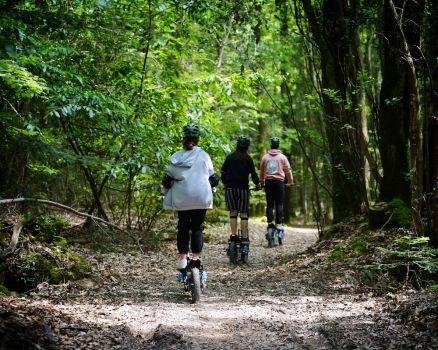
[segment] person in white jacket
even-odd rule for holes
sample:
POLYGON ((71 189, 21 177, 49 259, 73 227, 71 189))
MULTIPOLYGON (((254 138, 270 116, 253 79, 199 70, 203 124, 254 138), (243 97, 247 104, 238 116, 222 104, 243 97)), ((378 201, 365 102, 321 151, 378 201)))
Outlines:
POLYGON ((162 183, 165 193, 163 208, 177 211, 178 215, 177 238, 177 245, 179 256, 177 263, 177 269, 183 269, 187 267, 187 258, 190 247, 192 254, 192 259, 189 261, 196 267, 200 267, 200 256, 203 246, 203 225, 207 209, 212 209, 213 205, 213 192, 212 187, 218 186, 219 178, 215 173, 212 162, 209 155, 203 150, 198 145, 200 134, 199 126, 195 124, 188 124, 183 129, 184 134, 183 139, 183 150, 178 151, 170 157, 170 164, 164 177, 162 183))

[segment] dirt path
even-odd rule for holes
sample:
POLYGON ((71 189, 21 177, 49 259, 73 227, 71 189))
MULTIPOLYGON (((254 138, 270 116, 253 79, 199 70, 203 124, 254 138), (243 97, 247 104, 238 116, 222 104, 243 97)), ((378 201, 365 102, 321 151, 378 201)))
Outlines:
POLYGON ((70 349, 263 349, 391 349, 412 348, 419 342, 391 318, 387 298, 349 292, 348 278, 337 281, 328 272, 322 271, 303 255, 296 261, 296 254, 303 251, 317 240, 316 231, 311 229, 287 228, 285 244, 281 247, 268 248, 264 236, 264 224, 254 221, 250 223, 251 237, 250 265, 231 267, 224 252, 228 235, 226 226, 210 232, 211 242, 204 247, 203 262, 209 276, 207 290, 199 304, 192 305, 176 279, 174 242, 160 250, 141 255, 134 252, 101 255, 88 253, 93 264, 93 276, 76 284, 59 286, 43 286, 27 300, 10 300, 11 307, 24 310, 33 307, 38 315, 49 324, 49 330, 45 330, 48 341, 58 344, 53 348, 70 349))

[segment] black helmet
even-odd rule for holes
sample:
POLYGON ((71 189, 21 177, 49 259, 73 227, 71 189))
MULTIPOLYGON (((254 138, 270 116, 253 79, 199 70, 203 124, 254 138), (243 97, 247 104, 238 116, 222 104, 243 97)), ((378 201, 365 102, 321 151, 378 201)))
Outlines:
POLYGON ((275 149, 279 147, 280 143, 280 139, 277 137, 273 137, 269 140, 271 140, 271 148, 274 148, 275 149))
POLYGON ((250 139, 249 137, 245 135, 240 135, 237 141, 237 147, 240 148, 244 149, 248 149, 248 148, 250 144, 250 139))
POLYGON ((184 137, 189 138, 199 138, 200 134, 200 129, 198 125, 190 123, 190 124, 185 125, 183 129, 184 137))

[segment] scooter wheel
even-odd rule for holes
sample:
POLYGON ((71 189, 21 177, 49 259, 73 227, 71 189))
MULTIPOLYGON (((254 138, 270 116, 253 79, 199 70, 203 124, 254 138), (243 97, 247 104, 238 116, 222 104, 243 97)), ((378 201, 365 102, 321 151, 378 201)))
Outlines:
POLYGON ((229 258, 230 264, 234 265, 237 264, 237 258, 236 243, 234 242, 230 242, 229 247, 229 258))

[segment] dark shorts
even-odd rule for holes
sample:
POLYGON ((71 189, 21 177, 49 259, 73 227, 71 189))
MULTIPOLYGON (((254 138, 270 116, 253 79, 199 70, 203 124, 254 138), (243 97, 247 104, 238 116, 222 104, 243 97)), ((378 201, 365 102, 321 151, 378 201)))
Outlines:
POLYGON ((249 213, 249 204, 250 192, 248 189, 230 188, 226 188, 225 197, 226 203, 228 210, 232 211, 236 211, 245 213, 249 213))

